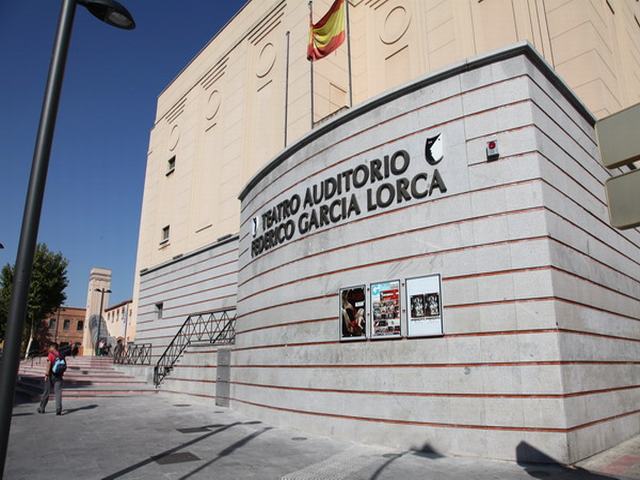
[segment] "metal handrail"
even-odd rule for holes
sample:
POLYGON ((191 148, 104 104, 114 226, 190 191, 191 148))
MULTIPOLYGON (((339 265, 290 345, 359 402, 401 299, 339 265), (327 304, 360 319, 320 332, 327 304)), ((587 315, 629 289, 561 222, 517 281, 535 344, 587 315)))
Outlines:
POLYGON ((189 315, 161 356, 154 368, 154 383, 157 388, 162 381, 169 373, 186 348, 193 342, 206 342, 210 344, 235 344, 235 334, 236 310, 232 309, 196 313, 189 315))
POLYGON ((114 352, 114 364, 133 365, 150 365, 151 361, 151 356, 152 344, 148 343, 138 344, 130 342, 122 352, 115 354, 114 352))

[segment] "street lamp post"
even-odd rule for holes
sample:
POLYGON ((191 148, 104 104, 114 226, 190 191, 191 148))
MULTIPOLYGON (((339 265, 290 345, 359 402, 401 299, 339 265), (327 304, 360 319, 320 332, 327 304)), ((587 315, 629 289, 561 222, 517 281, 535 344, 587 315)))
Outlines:
POLYGON ((57 313, 57 319, 55 324, 55 328, 54 343, 58 344, 58 332, 59 328, 60 312, 62 308, 63 307, 59 307, 57 313))
POLYGON ((125 304, 124 313, 124 343, 126 347, 127 341, 127 336, 128 316, 129 304, 125 304))
POLYGON ((91 13, 102 21, 119 28, 128 29, 135 29, 135 22, 127 9, 115 0, 62 0, 62 4, 45 91, 26 198, 15 266, 14 282, 7 323, 3 361, 0 367, 0 479, 4 472, 17 374, 19 364, 20 346, 36 244, 51 148, 62 83, 74 16, 77 4, 84 6, 91 13))
POLYGON ((97 288, 94 290, 101 293, 100 309, 98 317, 98 327, 96 341, 94 346, 95 348, 95 352, 96 356, 99 356, 99 345, 101 329, 102 317, 103 307, 104 293, 111 293, 111 289, 103 289, 105 288, 99 289, 97 288))

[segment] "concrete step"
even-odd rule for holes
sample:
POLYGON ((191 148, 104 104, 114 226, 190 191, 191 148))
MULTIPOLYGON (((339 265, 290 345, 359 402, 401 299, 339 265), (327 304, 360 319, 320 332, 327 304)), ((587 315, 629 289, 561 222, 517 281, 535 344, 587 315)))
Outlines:
MULTIPOLYGON (((78 386, 124 385, 146 385, 145 381, 133 379, 115 380, 116 381, 106 380, 73 379, 70 379, 65 376, 64 381, 65 387, 78 386)), ((42 386, 42 377, 31 377, 25 376, 21 377, 21 381, 26 384, 42 386)))
MULTIPOLYGON (((103 382, 124 383, 141 381, 142 380, 134 377, 116 376, 83 376, 66 375, 65 373, 64 378, 65 382, 79 382, 83 383, 90 382, 99 383, 103 382)), ((42 381, 43 375, 41 374, 35 375, 31 374, 19 373, 19 376, 29 381, 33 380, 42 381)))
MULTIPOLYGON (((155 387, 144 380, 115 369, 112 358, 97 359, 85 357, 67 358, 68 367, 64 375, 63 398, 80 398, 139 395, 156 393, 155 387)), ((43 377, 46 366, 46 359, 36 359, 23 362, 20 366, 18 387, 23 394, 36 398, 41 395, 43 387, 43 377)))
MULTIPOLYGON (((123 372, 115 370, 106 370, 84 369, 78 369, 68 368, 65 373, 65 375, 69 374, 76 375, 83 375, 106 376, 124 376, 127 375, 123 372)), ((45 368, 26 368, 20 367, 19 372, 22 372, 26 374, 39 375, 43 375, 45 371, 45 368)))
MULTIPOLYGON (((81 398, 101 396, 125 396, 130 395, 153 394, 158 391, 152 385, 142 384, 106 385, 76 386, 70 386, 65 384, 62 391, 63 398, 81 398)), ((36 400, 42 393, 42 385, 19 382, 18 387, 20 392, 36 400)), ((50 396, 50 400, 54 398, 53 391, 50 396)))
MULTIPOLYGON (((109 375, 120 375, 123 373, 114 369, 102 369, 78 368, 68 367, 65 373, 85 374, 92 373, 96 374, 109 375)), ((29 367, 25 367, 21 366, 19 369, 20 371, 38 373, 43 373, 46 369, 46 367, 33 368, 29 367)))

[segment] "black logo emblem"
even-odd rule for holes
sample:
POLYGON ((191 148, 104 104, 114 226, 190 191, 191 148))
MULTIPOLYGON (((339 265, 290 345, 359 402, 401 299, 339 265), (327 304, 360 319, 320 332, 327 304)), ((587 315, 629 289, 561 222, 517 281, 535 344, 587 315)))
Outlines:
POLYGON ((441 133, 433 137, 427 138, 425 145, 425 160, 431 165, 436 165, 443 160, 443 141, 441 133))

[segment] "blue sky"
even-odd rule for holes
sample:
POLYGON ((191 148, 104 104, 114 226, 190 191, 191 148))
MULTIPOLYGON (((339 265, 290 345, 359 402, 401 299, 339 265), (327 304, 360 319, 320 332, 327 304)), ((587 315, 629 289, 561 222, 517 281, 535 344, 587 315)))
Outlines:
MULTIPOLYGON (((185 0, 177 1, 121 0, 134 16, 138 27, 132 31, 118 30, 100 22, 79 6, 76 14, 52 151, 38 239, 69 258, 69 284, 66 305, 85 306, 88 276, 93 265, 113 269, 111 304, 131 297, 148 138, 155 112, 157 96, 161 91, 205 44, 244 4, 245 0, 185 0)), ((6 248, 0 251, 0 265, 14 262, 43 94, 61 0, 16 1, 0 0, 0 168, 0 241, 6 248)))

